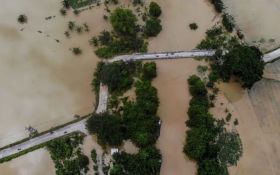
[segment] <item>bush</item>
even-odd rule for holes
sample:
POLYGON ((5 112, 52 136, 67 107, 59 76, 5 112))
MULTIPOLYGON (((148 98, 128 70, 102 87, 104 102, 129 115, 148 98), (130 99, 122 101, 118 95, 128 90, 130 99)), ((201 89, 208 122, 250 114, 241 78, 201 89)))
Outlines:
POLYGON ((109 64, 105 64, 100 71, 100 80, 103 84, 108 85, 109 91, 112 93, 121 93, 131 88, 131 86, 133 83, 133 75, 135 72, 135 64, 132 62, 126 63, 122 61, 118 62, 116 62, 109 64))
POLYGON ((102 113, 104 114, 95 114, 87 120, 86 126, 90 134, 96 134, 99 142, 103 145, 115 146, 119 146, 121 145, 124 138, 124 134, 122 131, 122 123, 120 118, 116 116, 111 115, 107 113, 102 113))
POLYGON ((82 50, 79 48, 73 48, 72 51, 74 55, 81 55, 82 54, 82 50))
POLYGON ((232 32, 235 26, 235 24, 234 20, 232 16, 228 14, 223 14, 222 18, 222 22, 224 26, 228 32, 232 32))
POLYGON ((162 11, 161 12, 161 7, 155 2, 151 2, 149 6, 149 12, 150 16, 157 18, 161 15, 162 11))
POLYGON ((193 23, 189 24, 190 29, 193 30, 197 30, 198 29, 198 25, 196 23, 193 23))
POLYGON ((27 23, 27 16, 23 14, 21 14, 20 16, 19 14, 18 21, 18 22, 22 24, 27 23))
POLYGON ((155 18, 151 18, 147 20, 146 19, 145 30, 146 31, 144 31, 147 36, 151 37, 151 36, 155 37, 156 36, 160 33, 162 29, 161 22, 159 19, 155 18))
POLYGON ((111 14, 110 19, 111 23, 115 31, 119 34, 123 36, 128 36, 126 35, 132 36, 136 34, 136 32, 135 31, 137 18, 136 17, 131 10, 127 9, 118 8, 111 14))
POLYGON ((224 7, 224 2, 223 4, 222 0, 210 0, 213 5, 214 5, 215 9, 218 13, 221 13, 223 11, 224 7))
POLYGON ((111 42, 113 40, 110 32, 103 30, 105 31, 102 31, 98 38, 99 42, 102 44, 100 45, 109 45, 111 42))
POLYGON ((145 63, 143 66, 143 78, 146 80, 150 80, 154 79, 157 75, 156 64, 153 62, 148 62, 150 63, 145 63))

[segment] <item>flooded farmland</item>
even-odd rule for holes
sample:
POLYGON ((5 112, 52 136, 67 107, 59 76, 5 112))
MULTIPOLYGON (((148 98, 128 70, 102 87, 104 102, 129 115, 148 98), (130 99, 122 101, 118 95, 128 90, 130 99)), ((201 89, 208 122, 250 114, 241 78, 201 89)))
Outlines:
POLYGON ((280 0, 224 0, 225 5, 226 3, 227 9, 226 7, 227 12, 231 14, 235 18, 237 26, 244 32, 246 41, 259 46, 265 51, 266 51, 280 46, 280 23, 278 22, 280 14, 280 0))

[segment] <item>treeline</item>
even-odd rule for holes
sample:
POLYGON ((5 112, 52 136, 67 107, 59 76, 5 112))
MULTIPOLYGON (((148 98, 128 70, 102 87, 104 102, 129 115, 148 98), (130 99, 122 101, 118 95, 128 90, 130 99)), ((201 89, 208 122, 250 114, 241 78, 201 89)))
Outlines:
POLYGON ((149 13, 143 15, 143 20, 145 21, 145 25, 143 26, 138 25, 137 22, 138 20, 136 16, 130 9, 120 8, 115 9, 112 13, 109 19, 111 24, 113 28, 113 32, 104 31, 97 37, 93 37, 90 41, 90 43, 99 48, 95 52, 98 57, 104 58, 108 58, 112 57, 116 55, 139 52, 146 52, 148 43, 144 38, 149 37, 157 36, 162 29, 161 22, 158 17, 162 14, 161 9, 159 5, 155 2, 151 2, 149 6, 149 13))
POLYGON ((140 150, 138 154, 132 155, 122 152, 114 156, 113 166, 111 170, 111 175, 124 174, 135 174, 136 171, 140 175, 155 174, 159 173, 161 162, 161 156, 158 150, 154 146, 159 135, 160 127, 159 122, 159 118, 156 114, 159 106, 159 101, 156 88, 152 86, 151 82, 156 76, 156 64, 152 62, 142 64, 141 62, 130 62, 126 63, 121 61, 108 64, 100 64, 99 68, 96 71, 94 81, 93 79, 94 84, 101 82, 108 86, 110 91, 112 94, 109 106, 109 112, 101 114, 95 114, 87 120, 87 127, 90 133, 96 134, 99 142, 104 146, 110 146, 117 147, 122 145, 124 140, 131 140, 140 150), (130 101, 125 98, 118 97, 124 92, 132 87, 133 84, 135 88, 136 100, 134 101, 130 101), (127 84, 124 87, 123 84, 127 84), (140 169, 144 169, 141 172, 140 169))
POLYGON ((63 137, 52 141, 47 144, 47 149, 50 153, 53 161, 55 165, 57 175, 80 175, 85 174, 89 171, 88 167, 89 161, 88 157, 84 155, 81 151, 80 144, 82 144, 83 138, 82 134, 76 133, 75 133, 68 136, 63 137))
POLYGON ((211 60, 211 68, 212 73, 210 74, 215 81, 219 78, 225 81, 229 81, 233 77, 237 78, 240 82, 243 87, 247 88, 251 88, 255 82, 259 81, 262 77, 264 68, 264 62, 262 58, 262 54, 260 50, 256 47, 248 45, 239 41, 238 38, 229 35, 224 31, 222 27, 218 26, 214 26, 214 27, 206 32, 207 36, 197 47, 200 49, 213 49, 217 50, 213 60, 211 60))
POLYGON ((189 89, 192 97, 188 111, 189 120, 185 124, 190 128, 186 133, 186 144, 184 147, 184 153, 191 159, 196 161, 198 166, 197 175, 228 175, 227 167, 229 166, 236 165, 237 161, 238 161, 242 154, 242 148, 241 141, 238 134, 234 132, 228 132, 224 127, 224 120, 216 120, 209 112, 210 105, 208 97, 208 92, 204 84, 201 79, 197 76, 193 75, 188 79, 189 89))

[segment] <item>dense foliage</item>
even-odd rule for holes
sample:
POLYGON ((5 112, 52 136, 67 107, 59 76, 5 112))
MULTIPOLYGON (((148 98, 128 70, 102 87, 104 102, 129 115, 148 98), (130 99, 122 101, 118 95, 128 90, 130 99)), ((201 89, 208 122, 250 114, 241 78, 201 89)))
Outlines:
POLYGON ((225 28, 228 32, 232 32, 235 26, 235 24, 234 20, 232 16, 228 14, 223 14, 222 19, 222 23, 225 28))
POLYGON ((161 14, 162 13, 161 8, 156 2, 151 2, 149 6, 149 15, 153 17, 158 18, 161 14))
POLYGON ((144 31, 146 35, 150 37, 154 37, 158 35, 161 31, 162 30, 161 21, 160 19, 152 17, 153 18, 151 18, 147 20, 146 21, 145 27, 145 31, 144 31))
POLYGON ((161 164, 161 155, 158 149, 153 146, 150 146, 140 150, 139 153, 135 154, 128 154, 124 152, 114 154, 113 157, 114 161, 113 163, 113 167, 111 170, 110 175, 159 175, 161 164))
POLYGON ((242 86, 247 88, 251 88, 253 84, 261 79, 263 74, 264 67, 264 63, 262 59, 262 54, 259 50, 258 48, 239 44, 241 45, 236 45, 234 48, 230 49, 228 53, 224 55, 216 55, 215 66, 214 67, 219 73, 223 80, 229 80, 232 76, 236 76, 241 82, 242 86))
POLYGON ((47 144, 47 148, 51 155, 51 157, 55 164, 56 170, 56 174, 59 175, 81 175, 87 173, 88 169, 89 160, 87 156, 86 156, 81 152, 81 148, 79 146, 82 142, 83 138, 80 134, 76 133, 75 134, 57 139, 47 144))
POLYGON ((129 89, 132 85, 134 80, 133 81, 133 76, 136 70, 136 66, 135 62, 127 62, 119 61, 121 62, 116 62, 109 64, 107 64, 99 63, 95 72, 94 77, 93 83, 95 87, 99 86, 99 82, 100 82, 108 86, 110 93, 121 93, 129 89))
POLYGON ((215 9, 218 13, 221 13, 222 12, 224 8, 224 4, 222 0, 210 0, 210 2, 214 5, 215 9))
POLYGON ((227 166, 235 165, 242 154, 242 148, 240 139, 237 133, 230 133, 226 131, 223 127, 223 122, 215 119, 208 111, 209 109, 209 102, 206 88, 204 84, 200 78, 194 75, 188 79, 189 87, 190 92, 193 97, 190 102, 188 113, 189 119, 186 124, 190 129, 187 131, 186 144, 184 147, 184 153, 191 159, 197 161, 198 165, 198 175, 228 175, 227 166))
POLYGON ((121 145, 124 138, 124 134, 122 130, 122 122, 121 118, 118 117, 107 113, 103 113, 101 114, 93 114, 93 116, 88 119, 86 124, 88 131, 92 134, 96 134, 99 142, 102 145, 118 146, 121 145))
POLYGON ((118 8, 112 12, 110 19, 111 23, 114 29, 114 31, 123 36, 128 36, 126 35, 132 36, 136 34, 136 23, 137 19, 136 17, 131 10, 127 9, 118 8))
POLYGON ((239 79, 243 87, 250 88, 254 83, 262 78, 264 66, 264 63, 262 59, 262 54, 258 48, 251 46, 249 46, 241 42, 235 37, 233 37, 225 33, 225 32, 220 26, 216 26, 206 32, 207 36, 198 46, 199 49, 215 49, 217 50, 214 58, 212 62, 211 61, 212 72, 209 77, 212 80, 217 80, 218 77, 225 81, 227 81, 234 76, 239 79))

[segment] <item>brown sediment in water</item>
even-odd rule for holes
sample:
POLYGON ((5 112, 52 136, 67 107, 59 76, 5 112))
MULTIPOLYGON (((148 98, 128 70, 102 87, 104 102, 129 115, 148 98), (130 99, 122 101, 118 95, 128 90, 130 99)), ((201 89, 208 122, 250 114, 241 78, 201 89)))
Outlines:
MULTIPOLYGON (((18 1, 13 0, 5 2, 5 6, 0 6, 0 54, 1 60, 0 69, 1 73, 0 100, 1 104, 0 111, 0 146, 7 144, 26 137, 28 133, 23 129, 30 125, 36 128, 40 131, 48 129, 74 119, 74 114, 83 115, 88 114, 94 110, 95 99, 90 84, 93 72, 98 60, 88 42, 91 37, 96 35, 103 30, 109 27, 108 23, 104 21, 103 17, 104 13, 104 6, 95 7, 91 10, 84 11, 77 17, 69 10, 66 17, 62 17, 59 12, 61 5, 60 1, 52 0, 49 1, 27 0, 18 1), (78 35, 75 31, 68 40, 63 33, 67 30, 68 21, 74 21, 81 26, 86 22, 90 29, 89 33, 83 33, 78 35), (25 14, 29 20, 27 24, 21 25, 16 21, 19 14, 25 14), (74 47, 80 47, 83 52, 81 56, 74 56, 69 49, 74 47), (49 16, 56 16, 49 20, 44 19, 49 16)), ((54 167, 50 159, 43 159, 47 154, 36 154, 30 153, 18 159, 24 160, 26 171, 35 172, 29 174, 40 174, 45 175, 54 174, 54 167), (34 166, 34 160, 41 160, 40 164, 48 167, 49 171, 45 171, 41 166, 34 166)), ((10 175, 22 175, 24 172, 21 164, 17 160, 1 164, 0 173, 8 171, 10 175)))
POLYGON ((264 116, 270 121, 277 119, 279 115, 271 114, 271 111, 275 111, 278 107, 275 106, 277 100, 277 96, 272 97, 276 99, 268 98, 272 87, 276 92, 280 89, 272 84, 264 86, 262 82, 266 80, 261 80, 261 82, 256 83, 249 92, 247 90, 243 90, 237 82, 223 83, 219 85, 221 92, 218 97, 218 100, 225 102, 224 109, 227 107, 232 114, 232 123, 235 118, 238 118, 239 124, 236 128, 242 141, 243 147, 243 155, 237 165, 229 168, 231 175, 248 175, 246 174, 262 175, 266 174, 277 175, 280 171, 277 164, 279 161, 279 130, 274 127, 278 122, 265 126, 261 121, 264 116))
POLYGON ((276 22, 280 14, 280 1, 274 0, 245 0, 247 1, 241 0, 224 0, 225 5, 227 6, 226 10, 232 15, 233 15, 236 21, 237 26, 244 32, 245 38, 249 43, 259 45, 266 50, 272 49, 280 46, 280 33, 279 35, 280 28, 280 23, 276 22), (257 42, 252 43, 256 40, 257 42))

